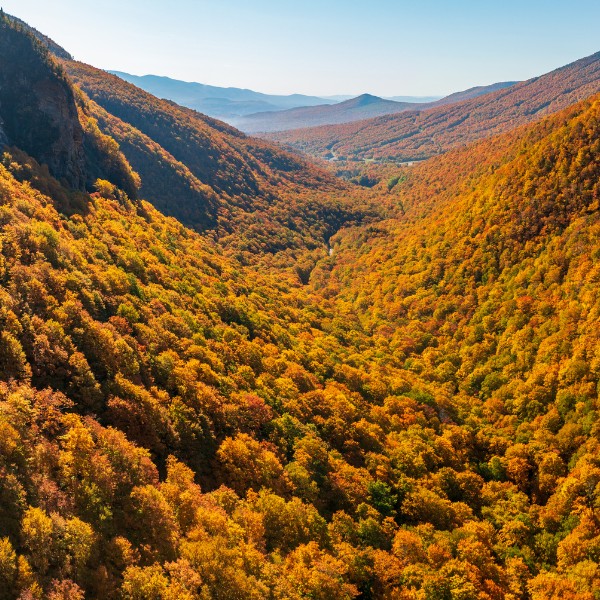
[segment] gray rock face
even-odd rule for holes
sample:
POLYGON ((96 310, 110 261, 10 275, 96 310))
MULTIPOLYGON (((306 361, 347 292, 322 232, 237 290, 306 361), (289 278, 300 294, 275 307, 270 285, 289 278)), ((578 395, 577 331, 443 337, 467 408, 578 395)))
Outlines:
POLYGON ((2 121, 0 118, 0 147, 7 146, 9 145, 9 141, 4 130, 2 121))
POLYGON ((37 109, 47 120, 56 133, 54 141, 45 156, 45 160, 51 172, 56 174, 59 178, 66 179, 72 187, 84 189, 85 183, 85 161, 83 147, 84 133, 79 120, 76 107, 70 93, 67 93, 61 80, 44 80, 37 83, 34 87, 34 91, 37 97, 37 109))
POLYGON ((5 19, 0 25, 0 115, 4 144, 9 143, 18 147, 36 159, 39 163, 47 165, 52 175, 73 188, 83 189, 85 185, 85 157, 83 144, 84 134, 78 115, 73 90, 45 49, 26 32, 5 19))

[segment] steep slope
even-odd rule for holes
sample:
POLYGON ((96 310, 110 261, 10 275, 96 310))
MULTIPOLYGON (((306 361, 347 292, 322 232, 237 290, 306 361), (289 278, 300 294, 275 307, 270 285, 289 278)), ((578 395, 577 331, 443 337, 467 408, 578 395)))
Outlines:
POLYGON ((44 46, 55 56, 60 59, 70 60, 74 59, 71 54, 53 40, 48 37, 20 19, 14 16, 5 14, 4 16, 17 25, 30 33, 44 46))
MULTIPOLYGON (((527 573, 516 597, 542 599, 563 597, 592 599, 599 589, 593 549, 600 540, 600 526, 596 515, 599 497, 598 416, 600 288, 600 95, 532 128, 430 161, 408 172, 398 192, 407 209, 404 218, 335 238, 330 266, 312 277, 314 285, 346 310, 351 307, 362 315, 360 324, 379 340, 379 350, 434 387, 433 399, 448 398, 449 406, 442 419, 457 420, 474 445, 472 457, 484 477, 492 481, 482 494, 483 512, 490 520, 488 542, 506 566, 527 573), (487 503, 494 497, 501 503, 492 508, 487 503)), ((410 552, 404 572, 410 575, 414 599, 430 586, 436 561, 410 552)), ((440 514, 430 490, 435 489, 436 475, 428 475, 413 510, 435 523, 440 514)), ((423 542, 411 539, 421 549, 423 542)))
POLYGON ((235 119, 230 122, 247 133, 259 133, 276 132, 322 125, 330 125, 353 122, 385 115, 394 114, 409 111, 420 111, 478 97, 497 90, 512 86, 515 82, 507 82, 474 88, 462 92, 458 92, 440 100, 431 102, 408 102, 392 101, 367 94, 332 105, 305 107, 285 111, 271 112, 263 112, 259 114, 252 114, 240 119, 235 119))
POLYGON ((237 88, 224 88, 192 82, 186 82, 166 77, 152 75, 138 76, 118 71, 109 71, 113 74, 160 98, 165 98, 213 117, 229 122, 234 119, 244 115, 265 111, 284 110, 300 107, 320 105, 335 102, 332 100, 299 94, 292 94, 287 96, 264 94, 250 90, 237 88))
POLYGON ((92 190, 98 179, 109 180, 125 191, 131 198, 135 198, 137 191, 137 177, 115 143, 100 132, 89 114, 89 107, 74 89, 61 68, 51 56, 45 46, 51 41, 42 37, 43 43, 17 22, 2 15, 0 19, 0 121, 4 145, 15 145, 48 167, 51 174, 72 188, 92 190))
POLYGON ((230 126, 169 102, 160 100, 138 88, 102 71, 80 63, 65 63, 67 71, 75 83, 88 94, 90 98, 115 117, 131 125, 160 144, 178 159, 182 159, 200 178, 218 193, 245 196, 268 193, 275 183, 276 176, 284 177, 290 184, 297 184, 305 175, 316 188, 319 182, 319 172, 308 168, 307 163, 275 148, 269 144, 249 138, 230 126), (268 156, 268 149, 273 152, 268 156))
POLYGON ((377 210, 375 205, 368 207, 355 200, 344 183, 299 157, 283 151, 273 144, 248 137, 232 127, 191 110, 157 98, 115 76, 77 62, 64 62, 65 67, 71 78, 91 99, 99 125, 104 132, 114 137, 141 178, 140 195, 168 214, 201 231, 213 230, 219 238, 228 237, 231 246, 251 260, 253 254, 278 252, 289 248, 324 247, 327 239, 345 223, 355 223, 377 210))
POLYGON ((82 188, 85 182, 84 171, 84 132, 79 120, 74 94, 69 84, 62 75, 58 66, 50 58, 47 52, 34 38, 26 35, 2 16, 0 20, 0 114, 5 134, 9 142, 18 146, 47 165, 53 174, 73 187, 82 188))
POLYGON ((600 52, 540 77, 470 100, 421 112, 408 112, 350 124, 306 129, 270 134, 265 137, 317 156, 355 160, 373 159, 403 161, 423 159, 454 147, 507 131, 519 125, 535 121, 600 91, 600 52))

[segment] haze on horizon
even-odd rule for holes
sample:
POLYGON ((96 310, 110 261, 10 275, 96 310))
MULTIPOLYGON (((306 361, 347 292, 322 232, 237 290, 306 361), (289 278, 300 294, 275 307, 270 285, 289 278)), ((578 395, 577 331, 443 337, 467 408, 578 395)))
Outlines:
POLYGON ((28 22, 66 48, 77 59, 100 67, 139 75, 152 74, 225 87, 240 87, 273 94, 301 93, 321 96, 370 93, 382 96, 439 96, 474 86, 509 80, 522 80, 539 75, 600 50, 597 27, 600 17, 600 3, 595 0, 506 0, 501 3, 478 0, 422 0, 419 4, 405 0, 306 0, 302 3, 285 0, 223 0, 217 3, 206 0, 172 0, 167 7, 157 0, 105 0, 102 5, 92 0, 2 0, 4 10, 28 22))

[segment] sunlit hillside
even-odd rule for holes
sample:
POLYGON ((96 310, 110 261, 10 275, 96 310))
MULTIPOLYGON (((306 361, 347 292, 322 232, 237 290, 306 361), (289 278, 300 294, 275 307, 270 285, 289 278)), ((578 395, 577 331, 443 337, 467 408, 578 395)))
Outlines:
MULTIPOLYGON (((157 98, 103 71, 50 54, 54 43, 1 15, 0 26, 0 382, 0 600, 594 600, 600 596, 600 429, 598 424, 600 371, 600 97, 592 94, 576 104, 558 93, 554 114, 498 134, 492 125, 480 142, 453 149, 414 166, 376 165, 380 179, 367 187, 340 180, 317 164, 195 112, 157 98)), ((519 88, 524 103, 533 103, 526 86, 519 88)))
POLYGON ((348 124, 307 128, 270 134, 265 137, 315 156, 338 160, 390 160, 395 162, 421 160, 484 138, 511 130, 520 125, 531 123, 600 91, 600 52, 552 72, 489 94, 421 112, 407 112, 348 124))

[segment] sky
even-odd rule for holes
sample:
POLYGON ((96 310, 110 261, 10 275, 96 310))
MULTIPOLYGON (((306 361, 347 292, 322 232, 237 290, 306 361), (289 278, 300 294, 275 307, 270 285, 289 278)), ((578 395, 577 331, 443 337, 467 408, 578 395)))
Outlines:
POLYGON ((371 93, 382 96, 407 95, 443 95, 477 85, 526 79, 544 73, 600 50, 600 0, 163 0, 0 0, 5 12, 18 16, 59 43, 79 60, 107 70, 119 70, 138 75, 154 74, 219 86, 248 88, 265 93, 326 95, 371 93))

